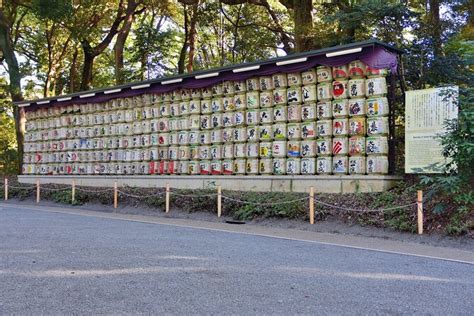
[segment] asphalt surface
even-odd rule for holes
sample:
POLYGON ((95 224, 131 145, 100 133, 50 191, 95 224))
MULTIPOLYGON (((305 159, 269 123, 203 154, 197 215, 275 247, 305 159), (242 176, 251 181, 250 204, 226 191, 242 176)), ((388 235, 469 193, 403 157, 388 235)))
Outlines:
POLYGON ((474 265, 470 264, 307 242, 244 234, 69 214, 43 212, 5 204, 0 206, 0 314, 181 314, 332 314, 405 314, 474 315, 474 265))

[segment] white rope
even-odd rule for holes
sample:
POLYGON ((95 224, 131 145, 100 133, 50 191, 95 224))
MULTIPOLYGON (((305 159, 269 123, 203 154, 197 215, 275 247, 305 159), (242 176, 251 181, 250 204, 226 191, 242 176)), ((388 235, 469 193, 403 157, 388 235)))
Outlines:
POLYGON ((319 204, 338 209, 348 211, 358 212, 362 213, 377 212, 382 212, 390 210, 401 209, 416 205, 418 203, 413 203, 405 205, 392 207, 383 209, 374 209, 372 210, 368 209, 364 210, 351 208, 339 206, 323 202, 319 200, 315 200, 315 203, 319 203, 319 204))
POLYGON ((276 202, 269 202, 265 203, 253 202, 245 201, 229 197, 222 195, 222 198, 228 200, 240 203, 245 204, 260 206, 272 206, 277 205, 288 204, 300 201, 309 199, 309 197, 305 197, 303 198, 286 201, 276 202))
POLYGON ((36 185, 22 187, 22 186, 17 187, 17 186, 8 185, 9 188, 16 189, 29 189, 36 188, 36 185))
POLYGON ((69 187, 65 188, 53 188, 41 187, 41 190, 52 191, 63 191, 73 189, 69 187))
POLYGON ((124 192, 120 190, 117 190, 117 192, 123 195, 131 197, 140 199, 152 197, 156 197, 160 196, 164 194, 164 192, 159 192, 154 194, 146 195, 135 195, 130 193, 124 192))
POLYGON ((205 197, 214 197, 218 195, 216 193, 206 194, 199 195, 185 194, 181 194, 170 191, 169 193, 172 195, 174 195, 182 197, 196 198, 205 197))
POLYGON ((113 188, 111 188, 100 190, 89 190, 77 187, 76 186, 76 190, 85 192, 90 193, 100 193, 104 192, 113 191, 113 188))

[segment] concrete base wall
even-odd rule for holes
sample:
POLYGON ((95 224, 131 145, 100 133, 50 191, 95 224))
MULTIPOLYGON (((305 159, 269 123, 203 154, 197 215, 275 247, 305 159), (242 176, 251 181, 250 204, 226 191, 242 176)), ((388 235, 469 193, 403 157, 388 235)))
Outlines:
POLYGON ((403 177, 395 176, 372 175, 350 176, 346 175, 340 176, 331 175, 303 176, 266 176, 262 175, 256 176, 187 176, 183 175, 155 176, 71 176, 64 175, 51 176, 30 176, 24 175, 18 177, 20 183, 35 183, 38 178, 40 183, 71 184, 74 178, 77 186, 105 187, 112 187, 116 180, 119 186, 123 185, 139 187, 165 187, 168 182, 171 188, 186 189, 213 189, 221 184, 223 190, 264 192, 307 192, 312 185, 316 192, 323 193, 350 193, 383 192, 393 187, 403 177))

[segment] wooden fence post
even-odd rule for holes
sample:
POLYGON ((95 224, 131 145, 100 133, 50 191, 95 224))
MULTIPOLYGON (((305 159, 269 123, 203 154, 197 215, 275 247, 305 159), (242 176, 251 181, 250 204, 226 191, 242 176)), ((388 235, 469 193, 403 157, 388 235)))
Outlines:
POLYGON ((221 217, 222 209, 222 194, 221 185, 218 185, 217 188, 217 216, 220 217, 221 217))
POLYGON ((314 207, 314 188, 312 185, 310 188, 309 211, 310 221, 310 223, 312 226, 314 223, 315 212, 314 207))
POLYGON ((115 181, 114 184, 114 208, 115 210, 118 206, 118 196, 117 181, 115 181))
POLYGON ((168 182, 166 185, 165 206, 165 212, 168 213, 170 209, 170 187, 168 182))
POLYGON ((36 188, 37 186, 36 195, 36 203, 39 203, 40 201, 40 181, 38 178, 36 181, 36 188))
POLYGON ((8 178, 5 178, 4 181, 4 198, 6 202, 8 199, 8 178))
POLYGON ((419 235, 423 234, 423 192, 422 190, 418 190, 417 193, 417 215, 418 229, 418 233, 419 235))
POLYGON ((72 187, 71 196, 71 200, 74 204, 75 200, 75 180, 72 180, 72 187))

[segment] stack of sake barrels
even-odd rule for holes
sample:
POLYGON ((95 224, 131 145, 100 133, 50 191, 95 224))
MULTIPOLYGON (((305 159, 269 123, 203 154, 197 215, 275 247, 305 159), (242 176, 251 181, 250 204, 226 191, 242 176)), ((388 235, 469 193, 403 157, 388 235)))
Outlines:
POLYGON ((351 174, 386 174, 388 167, 387 155, 388 115, 387 90, 384 70, 372 69, 358 60, 349 64, 333 68, 322 66, 299 73, 278 73, 267 76, 250 78, 244 81, 228 81, 201 89, 179 89, 162 94, 150 93, 128 98, 117 98, 108 102, 43 108, 27 111, 23 174, 116 174, 120 175, 139 174, 243 175, 272 174, 278 175, 351 174))

